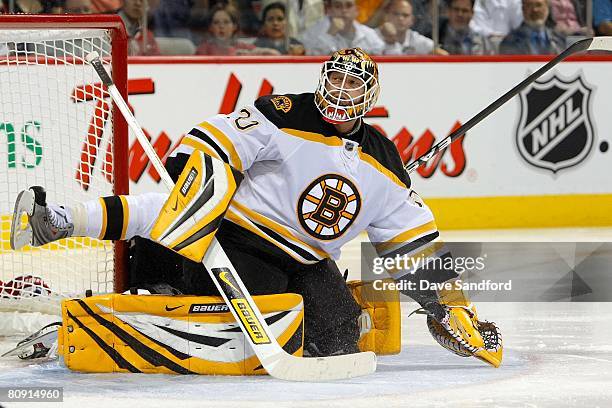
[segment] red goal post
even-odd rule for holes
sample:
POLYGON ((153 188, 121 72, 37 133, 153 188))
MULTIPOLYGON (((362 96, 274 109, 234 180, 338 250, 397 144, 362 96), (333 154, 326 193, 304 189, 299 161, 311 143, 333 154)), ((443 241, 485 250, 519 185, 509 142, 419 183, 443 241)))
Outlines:
POLYGON ((65 240, 36 249, 27 247, 24 251, 14 252, 8 246, 8 234, 16 193, 32 185, 42 185, 48 190, 48 201, 65 205, 112 194, 127 194, 129 190, 128 171, 128 129, 124 119, 84 57, 93 50, 99 53, 123 97, 127 99, 127 35, 121 19, 118 15, 0 15, 0 310, 37 311, 57 313, 60 298, 84 295, 85 290, 90 289, 95 293, 125 290, 128 284, 127 261, 127 246, 125 242, 117 242, 112 245, 97 240, 80 238, 65 240))

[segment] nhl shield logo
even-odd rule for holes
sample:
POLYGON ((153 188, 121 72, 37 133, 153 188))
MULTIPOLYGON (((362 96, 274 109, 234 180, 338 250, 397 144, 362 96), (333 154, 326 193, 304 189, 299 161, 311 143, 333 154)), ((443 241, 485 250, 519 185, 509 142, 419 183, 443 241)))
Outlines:
POLYGON ((535 82, 520 93, 520 117, 516 131, 516 140, 519 152, 528 163, 536 167, 546 169, 555 173, 563 169, 577 165, 585 159, 593 148, 594 134, 590 116, 590 103, 592 88, 586 85, 580 72, 574 79, 568 80, 562 79, 556 74, 546 80, 535 82))

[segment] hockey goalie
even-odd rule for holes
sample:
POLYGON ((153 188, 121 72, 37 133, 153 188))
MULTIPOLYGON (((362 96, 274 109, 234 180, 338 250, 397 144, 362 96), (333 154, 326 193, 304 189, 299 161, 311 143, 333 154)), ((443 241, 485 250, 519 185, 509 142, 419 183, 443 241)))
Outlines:
MULTIPOLYGON (((336 51, 323 65, 315 93, 264 96, 228 115, 217 115, 193 127, 167 160, 166 167, 176 184, 169 194, 155 193, 106 197, 69 207, 47 202, 44 188, 35 186, 21 192, 17 199, 10 243, 15 250, 29 244, 37 246, 68 237, 81 236, 112 240, 137 239, 134 271, 150 292, 158 295, 111 294, 63 301, 59 347, 68 367, 82 371, 112 372, 116 371, 221 374, 258 374, 264 372, 255 355, 240 337, 240 331, 201 262, 214 236, 222 246, 278 340, 288 353, 308 357, 340 355, 369 350, 382 354, 397 353, 401 345, 399 295, 391 291, 373 301, 366 295, 375 289, 367 282, 347 282, 335 264, 344 245, 365 230, 382 258, 400 254, 453 256, 443 249, 432 213, 413 191, 394 143, 362 119, 375 103, 380 92, 377 64, 359 48, 336 51), (160 265, 179 265, 169 273, 159 274, 160 265), (29 224, 21 227, 19 219, 26 212, 29 224)), ((461 290, 421 289, 402 292, 420 304, 427 317, 427 327, 439 344, 462 357, 475 357, 497 368, 502 360, 501 334, 495 324, 480 319, 474 306, 461 290)), ((452 270, 392 270, 393 280, 404 281, 452 282, 460 276, 452 270)))

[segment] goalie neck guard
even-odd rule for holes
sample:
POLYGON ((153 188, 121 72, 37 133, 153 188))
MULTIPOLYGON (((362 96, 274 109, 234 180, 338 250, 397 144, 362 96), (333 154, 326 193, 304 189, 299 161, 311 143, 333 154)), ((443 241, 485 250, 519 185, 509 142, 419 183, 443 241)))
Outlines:
POLYGON ((378 71, 376 62, 360 48, 338 50, 323 64, 318 86, 315 95, 315 103, 325 121, 334 124, 350 121, 364 116, 375 104, 379 94, 378 71))

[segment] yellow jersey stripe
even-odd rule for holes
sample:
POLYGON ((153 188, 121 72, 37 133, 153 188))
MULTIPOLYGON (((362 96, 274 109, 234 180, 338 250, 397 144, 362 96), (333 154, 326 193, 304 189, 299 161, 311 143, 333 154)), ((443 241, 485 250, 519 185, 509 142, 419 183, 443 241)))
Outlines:
POLYGON ((236 168, 240 171, 243 171, 243 167, 242 162, 238 154, 234 145, 228 136, 216 127, 210 123, 205 121, 198 125, 212 134, 216 140, 220 143, 229 155, 230 159, 231 165, 236 168))
POLYGON ((343 141, 339 137, 335 136, 325 136, 321 134, 294 129, 288 128, 282 128, 280 130, 290 135, 306 140, 313 142, 325 144, 329 146, 343 146, 343 141))
POLYGON ((122 240, 125 239, 127 230, 129 223, 129 206, 127 202, 126 197, 120 194, 119 198, 120 198, 123 209, 123 223, 122 228, 121 235, 120 239, 122 240))
MULTIPOLYGON (((288 128, 282 128, 281 131, 296 137, 313 142, 325 144, 329 146, 335 146, 337 147, 345 145, 343 141, 339 136, 325 136, 317 133, 309 132, 288 128)), ((371 165, 375 169, 390 179, 396 184, 403 188, 408 188, 395 174, 386 168, 372 156, 363 152, 361 146, 358 149, 359 157, 361 160, 371 165)))
POLYGON ((277 242, 270 237, 265 234, 261 231, 253 224, 247 219, 242 217, 235 212, 230 209, 228 209, 225 215, 226 219, 257 235, 263 239, 269 242, 284 252, 289 256, 294 259, 298 262, 303 263, 309 263, 310 261, 297 256, 294 252, 286 249, 286 247, 277 242))
POLYGON ((102 222, 100 234, 98 238, 102 240, 106 233, 107 225, 107 210, 106 205, 104 199, 100 196, 99 200, 101 207, 102 218, 102 222))
POLYGON ((399 234, 387 241, 383 243, 376 245, 376 251, 381 252, 398 243, 405 243, 409 242, 413 240, 417 237, 426 233, 430 232, 434 232, 438 229, 434 220, 433 220, 425 224, 410 229, 399 234))
POLYGON ((323 259, 330 256, 320 249, 315 248, 296 237, 284 227, 269 219, 251 210, 250 209, 234 200, 231 205, 242 212, 246 217, 258 222, 272 230, 287 239, 298 245, 304 246, 311 252, 313 252, 323 259))
POLYGON ((216 151, 203 142, 188 136, 185 136, 181 142, 182 145, 185 145, 204 152, 210 156, 219 159, 221 159, 216 151))
POLYGON ((383 174, 400 187, 408 189, 408 188, 396 175, 381 164, 375 158, 368 154, 362 151, 361 147, 359 147, 358 153, 361 160, 362 160, 369 164, 373 167, 379 172, 383 174))

